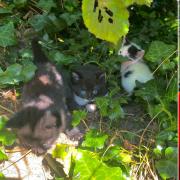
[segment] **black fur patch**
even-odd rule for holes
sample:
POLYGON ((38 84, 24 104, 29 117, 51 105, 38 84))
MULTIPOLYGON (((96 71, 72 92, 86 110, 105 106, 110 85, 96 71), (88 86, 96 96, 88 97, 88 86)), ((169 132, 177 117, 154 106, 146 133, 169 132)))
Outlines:
POLYGON ((129 76, 130 75, 134 72, 132 71, 127 71, 124 75, 125 78, 128 78, 129 76))
POLYGON ((135 58, 137 54, 137 53, 139 50, 139 49, 132 45, 132 46, 129 47, 128 52, 132 58, 135 58))

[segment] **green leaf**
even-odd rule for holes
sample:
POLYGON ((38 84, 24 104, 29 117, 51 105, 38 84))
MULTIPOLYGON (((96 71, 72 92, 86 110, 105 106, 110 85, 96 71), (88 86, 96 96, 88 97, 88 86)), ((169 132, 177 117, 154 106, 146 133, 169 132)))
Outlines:
POLYGON ((23 77, 23 81, 26 82, 32 79, 35 74, 35 70, 37 69, 35 65, 30 61, 24 61, 23 64, 23 68, 21 72, 21 77, 23 77))
POLYGON ((0 141, 3 145, 8 146, 12 145, 15 141, 16 137, 15 134, 8 130, 1 130, 0 133, 0 141))
POLYGON ((90 32, 94 34, 96 37, 104 40, 109 41, 115 44, 117 44, 120 38, 128 33, 129 27, 129 23, 128 19, 129 17, 129 13, 127 9, 128 6, 134 3, 141 4, 145 4, 149 5, 153 1, 151 0, 126 0, 128 1, 120 0, 111 0, 113 1, 101 0, 96 1, 88 0, 83 0, 82 9, 82 14, 84 21, 85 24, 90 32))
POLYGON ((0 172, 0 180, 6 180, 5 176, 0 172))
POLYGON ((99 0, 97 6, 95 5, 95 1, 89 0, 83 0, 82 9, 82 14, 84 21, 84 22, 88 29, 91 33, 95 34, 95 36, 101 39, 109 41, 113 43, 118 44, 117 43, 121 37, 127 34, 129 27, 129 21, 128 23, 129 14, 123 0, 119 0, 109 1, 99 0))
POLYGON ((0 7, 0 14, 7 14, 12 13, 12 10, 7 8, 4 8, 0 7))
POLYGON ((1 73, 0 74, 0 84, 16 84, 22 80, 22 78, 20 76, 22 70, 22 66, 16 63, 12 65, 11 65, 7 68, 5 72, 1 73))
POLYGON ((177 163, 173 161, 169 160, 160 160, 156 162, 155 161, 155 166, 158 171, 158 172, 163 179, 175 178, 177 178, 177 163))
POLYGON ((8 160, 8 156, 0 149, 0 161, 8 160))
POLYGON ((109 99, 108 97, 99 97, 94 100, 96 100, 96 104, 100 111, 100 114, 103 116, 107 116, 108 114, 109 99))
POLYGON ((63 19, 64 19, 68 26, 70 26, 74 23, 79 19, 80 19, 81 15, 80 13, 76 14, 66 13, 64 13, 59 16, 63 19))
POLYGON ((25 6, 27 4, 27 0, 13 0, 13 1, 17 8, 21 8, 25 6))
POLYGON ((55 8, 56 7, 56 3, 52 0, 41 0, 37 3, 37 7, 42 8, 44 10, 48 12, 50 12, 50 10, 54 7, 55 8))
POLYGON ((87 114, 87 112, 82 110, 74 110, 72 116, 72 123, 73 127, 77 126, 81 121, 82 120, 84 120, 86 118, 87 114))
POLYGON ((109 167, 98 159, 98 157, 93 153, 89 151, 81 150, 79 148, 75 163, 74 173, 73 180, 86 180, 90 179, 97 180, 107 180, 111 179, 112 180, 117 180, 119 179, 124 180, 123 176, 122 175, 122 170, 118 167, 109 167))
POLYGON ((69 65, 78 61, 78 59, 73 56, 68 55, 64 55, 64 54, 60 52, 55 50, 56 51, 51 51, 50 54, 51 59, 52 59, 59 65, 69 65))
POLYGON ((160 62, 166 58, 167 58, 175 51, 176 47, 177 46, 173 45, 165 44, 164 42, 160 41, 153 41, 150 45, 148 50, 146 54, 145 55, 145 59, 149 60, 147 61, 155 62, 159 63, 160 62))
POLYGON ((86 133, 85 138, 85 139, 82 144, 83 147, 89 147, 101 149, 103 148, 106 140, 107 140, 108 136, 106 134, 96 131, 98 130, 93 129, 91 130, 90 131, 86 133))
POLYGON ((33 28, 37 31, 39 31, 43 30, 48 22, 47 21, 47 17, 44 15, 34 15, 33 17, 29 19, 29 22, 33 28))
POLYGON ((0 46, 5 47, 9 46, 14 45, 17 43, 16 39, 14 26, 12 22, 9 22, 8 24, 1 26, 0 27, 0 46))
POLYGON ((67 156, 68 152, 69 146, 65 144, 56 144, 56 146, 52 153, 53 158, 58 158, 63 159, 67 156))
POLYGON ((171 101, 177 102, 177 81, 178 81, 176 77, 177 76, 175 76, 170 83, 170 84, 165 95, 164 99, 166 103, 168 103, 173 102, 171 101))
POLYGON ((7 118, 4 116, 0 116, 0 130, 2 130, 4 128, 7 121, 7 118))
POLYGON ((165 157, 168 159, 177 160, 178 157, 177 152, 177 147, 169 147, 165 149, 165 157))

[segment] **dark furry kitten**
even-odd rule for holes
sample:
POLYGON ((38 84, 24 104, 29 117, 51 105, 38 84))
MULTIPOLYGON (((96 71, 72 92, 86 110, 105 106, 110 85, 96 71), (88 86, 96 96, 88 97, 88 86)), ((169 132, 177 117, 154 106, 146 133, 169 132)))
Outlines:
POLYGON ((143 58, 145 51, 138 46, 138 45, 132 42, 131 42, 126 38, 124 38, 122 43, 121 47, 118 52, 118 55, 123 55, 121 56, 127 57, 132 60, 135 61, 141 60, 143 58))
MULTIPOLYGON (((107 90, 105 77, 105 73, 101 70, 96 65, 89 64, 85 65, 77 66, 72 69, 71 78, 71 86, 73 94, 73 99, 76 105, 76 107, 81 107, 86 106, 86 108, 88 104, 92 104, 94 100, 94 98, 99 96, 103 96, 107 94, 107 90)), ((90 108, 89 111, 91 111, 90 108)))
POLYGON ((63 80, 61 74, 57 71, 55 66, 50 62, 42 51, 40 46, 37 40, 32 40, 32 48, 34 56, 35 63, 37 64, 37 70, 34 77, 31 81, 24 85, 23 89, 22 98, 22 109, 13 116, 7 123, 7 127, 16 128, 19 137, 22 142, 26 147, 31 148, 34 153, 39 154, 45 153, 51 146, 54 142, 58 136, 60 132, 65 131, 67 123, 70 118, 65 102, 65 96, 63 80))

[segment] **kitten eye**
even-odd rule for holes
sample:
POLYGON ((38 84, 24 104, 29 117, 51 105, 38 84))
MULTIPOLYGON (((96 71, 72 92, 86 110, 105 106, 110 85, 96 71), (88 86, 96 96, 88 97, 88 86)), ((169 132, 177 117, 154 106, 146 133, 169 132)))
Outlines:
POLYGON ((75 81, 79 81, 80 79, 79 73, 78 75, 76 72, 72 72, 72 79, 75 81))
POLYGON ((47 125, 46 124, 45 129, 49 130, 57 126, 55 125, 47 125))
POLYGON ((97 89, 94 89, 93 92, 94 96, 95 95, 98 93, 97 89))

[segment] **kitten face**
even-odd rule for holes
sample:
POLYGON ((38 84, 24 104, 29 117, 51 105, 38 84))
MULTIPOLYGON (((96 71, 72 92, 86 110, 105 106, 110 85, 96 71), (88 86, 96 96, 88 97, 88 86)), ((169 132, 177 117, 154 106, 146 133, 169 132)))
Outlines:
POLYGON ((33 153, 38 154, 38 155, 46 152, 51 146, 58 136, 60 134, 58 133, 63 131, 65 126, 64 122, 63 122, 59 113, 57 110, 41 110, 35 107, 26 107, 19 112, 14 115, 8 122, 6 126, 7 127, 13 128, 17 129, 17 134, 22 144, 27 148, 31 148, 33 153))
POLYGON ((122 45, 118 52, 118 55, 123 55, 121 56, 127 57, 132 60, 139 60, 143 58, 145 52, 137 45, 136 44, 129 41, 127 40, 129 39, 125 38, 124 37, 122 45))
POLYGON ((79 105, 84 105, 93 100, 95 97, 105 95, 107 92, 106 84, 105 79, 105 73, 100 70, 99 68, 94 65, 84 65, 86 66, 81 66, 73 70, 72 75, 72 85, 73 91, 76 97, 75 98, 76 102, 79 101, 79 103, 79 105), (84 100, 84 104, 80 102, 83 98, 84 100))

